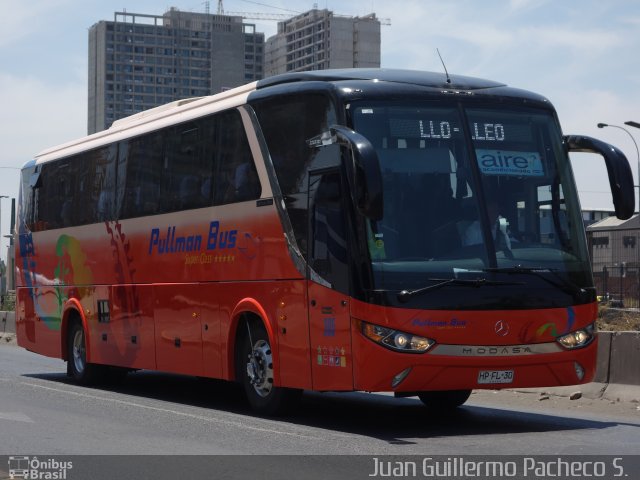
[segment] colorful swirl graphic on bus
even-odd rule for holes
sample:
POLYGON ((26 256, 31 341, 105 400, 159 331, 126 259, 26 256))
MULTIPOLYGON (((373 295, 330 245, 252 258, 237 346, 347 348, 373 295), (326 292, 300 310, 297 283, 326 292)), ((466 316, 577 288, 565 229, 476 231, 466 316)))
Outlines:
POLYGON ((538 328, 536 332, 536 337, 542 337, 547 330, 549 330, 549 333, 555 338, 566 334, 572 331, 572 329, 575 323, 575 313, 572 307, 567 307, 567 315, 568 315, 566 328, 562 331, 558 332, 556 323, 551 322, 545 324, 538 328))
POLYGON ((58 263, 54 271, 55 278, 60 280, 63 285, 77 285, 77 298, 83 298, 90 293, 90 286, 93 282, 93 274, 91 270, 87 265, 87 257, 81 246, 80 242, 74 237, 66 235, 61 235, 58 240, 56 246, 56 255, 58 258, 58 263))
POLYGON ((73 293, 75 297, 82 298, 89 293, 90 286, 93 282, 93 273, 87 265, 87 258, 78 240, 74 237, 67 235, 61 235, 56 242, 55 253, 57 261, 53 274, 53 280, 45 278, 42 273, 37 273, 36 264, 34 260, 35 251, 31 234, 20 234, 21 252, 25 284, 29 289, 36 314, 47 328, 54 330, 60 330, 64 305, 69 297, 68 285, 78 285, 73 293), (37 286, 44 283, 45 285, 37 286))

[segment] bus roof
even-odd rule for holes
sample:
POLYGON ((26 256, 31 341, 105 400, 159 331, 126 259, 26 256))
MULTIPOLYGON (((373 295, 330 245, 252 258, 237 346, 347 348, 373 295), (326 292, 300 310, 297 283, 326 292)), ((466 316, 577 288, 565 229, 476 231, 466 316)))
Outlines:
POLYGON ((179 100, 129 116, 114 122, 109 129, 44 150, 35 157, 36 163, 40 163, 100 147, 106 144, 142 134, 161 127, 185 121, 222 110, 245 104, 252 93, 265 95, 269 87, 280 87, 280 94, 287 84, 297 87, 306 82, 320 82, 335 83, 346 82, 367 84, 384 82, 411 87, 425 87, 448 92, 460 91, 522 97, 546 102, 544 97, 522 90, 507 87, 505 84, 483 79, 442 73, 395 69, 335 69, 303 72, 295 72, 277 75, 210 96, 179 100))
POLYGON ((288 83, 310 81, 323 81, 330 82, 350 80, 380 81, 409 84, 428 87, 461 90, 474 90, 507 86, 504 84, 484 79, 455 75, 448 76, 443 73, 396 69, 370 69, 346 69, 324 70, 288 73, 266 78, 257 82, 257 89, 288 83))
POLYGON ((106 144, 148 132, 157 128, 189 120, 221 110, 231 108, 245 104, 248 94, 256 89, 256 81, 248 84, 213 95, 179 100, 166 104, 117 120, 108 129, 55 146, 38 153, 35 158, 37 163, 45 162, 102 146, 106 144))

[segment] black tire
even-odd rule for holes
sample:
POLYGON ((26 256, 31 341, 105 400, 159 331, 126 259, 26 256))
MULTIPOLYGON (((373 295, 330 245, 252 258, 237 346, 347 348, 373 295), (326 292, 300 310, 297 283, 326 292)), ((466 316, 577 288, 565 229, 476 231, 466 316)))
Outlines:
POLYGON ((252 409, 258 414, 270 416, 282 415, 287 412, 302 391, 298 390, 273 386, 274 362, 267 332, 259 321, 246 321, 240 322, 237 340, 236 371, 236 378, 242 385, 247 399, 252 409))
POLYGON ((451 390, 447 391, 437 391, 423 392, 418 395, 420 399, 427 407, 442 410, 452 410, 462 405, 467 401, 471 394, 471 390, 451 390))
POLYGON ((100 366, 88 363, 86 359, 86 336, 81 323, 76 320, 69 326, 67 346, 68 348, 67 369, 67 373, 76 383, 83 384, 91 384, 96 382, 100 377, 100 366))

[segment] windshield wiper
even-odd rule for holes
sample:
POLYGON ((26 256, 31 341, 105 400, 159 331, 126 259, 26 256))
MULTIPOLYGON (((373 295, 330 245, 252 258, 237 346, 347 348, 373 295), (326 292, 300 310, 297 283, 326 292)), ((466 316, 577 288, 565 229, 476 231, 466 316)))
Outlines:
POLYGON ((403 290, 397 294, 397 297, 400 302, 406 302, 411 298, 418 295, 450 285, 456 285, 474 287, 478 288, 484 286, 507 285, 525 284, 522 282, 510 282, 489 280, 485 278, 467 279, 462 279, 454 278, 448 279, 430 278, 427 280, 439 282, 416 290, 403 290))
POLYGON ((486 272, 496 273, 517 274, 533 275, 554 286, 566 293, 572 296, 579 295, 584 295, 588 292, 583 288, 558 274, 557 270, 544 267, 524 267, 520 265, 510 267, 499 267, 482 269, 486 272), (544 275, 546 273, 552 274, 558 281, 556 281, 544 275))

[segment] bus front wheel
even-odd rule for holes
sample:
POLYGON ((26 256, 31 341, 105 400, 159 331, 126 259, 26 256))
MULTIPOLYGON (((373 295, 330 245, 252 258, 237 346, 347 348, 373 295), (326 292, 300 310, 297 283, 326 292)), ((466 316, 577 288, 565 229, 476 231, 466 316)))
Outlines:
POLYGON ((279 415, 285 413, 295 398, 301 391, 274 386, 274 359, 268 336, 266 331, 260 322, 247 320, 241 324, 238 339, 237 362, 237 378, 242 384, 248 401, 253 410, 260 414, 267 415, 279 415))
POLYGON ((440 409, 444 410, 457 408, 467 401, 471 394, 471 390, 450 390, 446 391, 437 391, 421 392, 418 396, 421 401, 429 408, 440 409))

